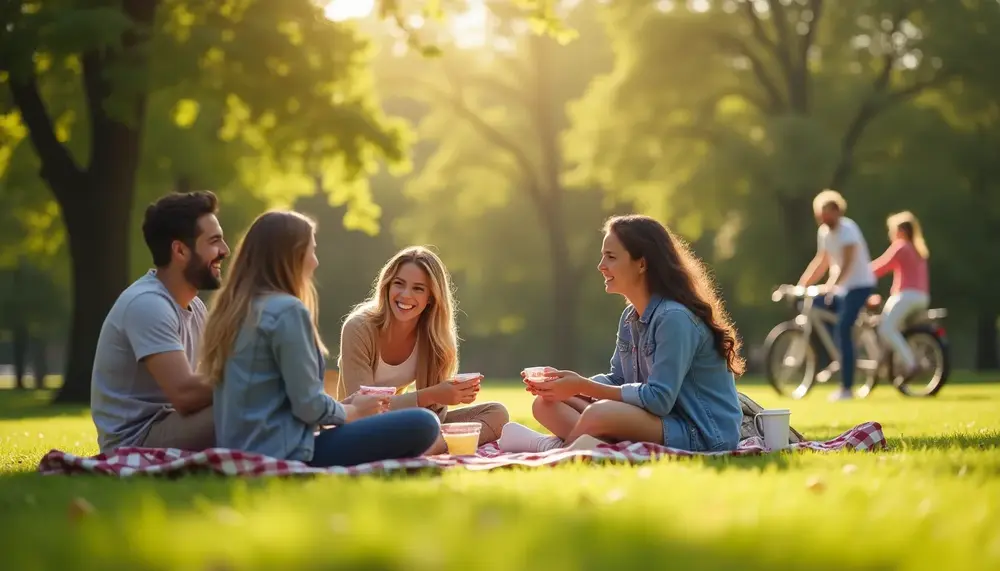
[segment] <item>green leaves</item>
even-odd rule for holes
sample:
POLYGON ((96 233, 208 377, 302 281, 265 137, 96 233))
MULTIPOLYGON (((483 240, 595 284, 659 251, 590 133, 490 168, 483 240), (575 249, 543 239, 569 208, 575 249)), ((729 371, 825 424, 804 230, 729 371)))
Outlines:
POLYGON ((46 2, 45 8, 36 15, 40 21, 38 28, 38 47, 56 57, 93 51, 115 50, 119 48, 122 34, 135 30, 135 25, 119 8, 107 6, 89 7, 58 7, 46 2))
POLYGON ((120 44, 121 34, 134 29, 133 24, 120 8, 107 6, 79 6, 77 2, 57 1, 38 3, 7 2, 2 13, 7 24, 0 32, 0 61, 13 75, 15 80, 22 80, 32 73, 39 56, 58 60, 66 56, 92 51, 115 50, 120 44))

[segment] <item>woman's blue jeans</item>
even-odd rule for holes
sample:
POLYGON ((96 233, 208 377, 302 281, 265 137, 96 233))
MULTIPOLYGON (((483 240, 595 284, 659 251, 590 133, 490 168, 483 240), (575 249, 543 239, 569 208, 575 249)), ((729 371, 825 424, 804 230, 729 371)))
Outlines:
POLYGON ((309 464, 315 467, 348 466, 383 460, 419 457, 435 443, 440 431, 440 425, 437 415, 422 407, 378 414, 336 427, 323 430, 316 436, 314 454, 309 464))

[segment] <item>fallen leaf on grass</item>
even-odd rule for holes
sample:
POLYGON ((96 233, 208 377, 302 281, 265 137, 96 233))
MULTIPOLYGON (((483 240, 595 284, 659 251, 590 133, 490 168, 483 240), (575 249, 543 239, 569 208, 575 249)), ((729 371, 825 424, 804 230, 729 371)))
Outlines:
POLYGON ((236 525, 242 522, 244 518, 240 512, 228 506, 222 506, 216 510, 215 515, 218 522, 224 525, 236 525))
POLYGON ((808 479, 806 483, 806 488, 813 492, 820 493, 824 491, 826 487, 825 483, 818 477, 815 476, 808 479))
POLYGON ((71 521, 77 522, 91 515, 96 511, 93 505, 85 499, 77 497, 71 501, 68 508, 68 516, 71 521))
POLYGON ((607 492, 605 498, 608 503, 615 503, 621 500, 626 496, 626 492, 618 487, 607 492))
POLYGON ((480 511, 477 520, 478 526, 483 530, 490 530, 501 527, 503 519, 500 513, 494 509, 487 508, 480 511))
POLYGON ((336 513, 331 515, 328 521, 328 524, 330 528, 334 533, 343 534, 347 532, 349 528, 349 519, 346 514, 336 513))

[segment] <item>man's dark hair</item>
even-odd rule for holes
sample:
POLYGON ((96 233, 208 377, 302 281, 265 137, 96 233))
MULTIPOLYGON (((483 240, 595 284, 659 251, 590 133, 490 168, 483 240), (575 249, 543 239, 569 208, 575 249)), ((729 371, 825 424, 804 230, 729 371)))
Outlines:
POLYGON ((192 249, 199 234, 198 220, 205 215, 218 213, 218 199, 214 193, 207 191, 197 191, 185 193, 172 193, 161 198, 147 207, 142 228, 145 241, 151 253, 155 267, 160 268, 167 266, 171 259, 171 245, 175 240, 180 241, 192 249))

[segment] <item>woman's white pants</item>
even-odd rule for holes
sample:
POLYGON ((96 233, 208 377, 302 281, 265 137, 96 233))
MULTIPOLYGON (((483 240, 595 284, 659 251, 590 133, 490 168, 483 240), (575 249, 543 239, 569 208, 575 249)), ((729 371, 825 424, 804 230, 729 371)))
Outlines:
POLYGON ((901 332, 902 326, 908 316, 915 312, 928 309, 929 303, 929 297, 926 293, 916 290, 904 290, 899 293, 889 297, 884 305, 878 330, 884 341, 890 345, 908 371, 913 369, 915 365, 915 360, 912 350, 906 342, 901 332))

